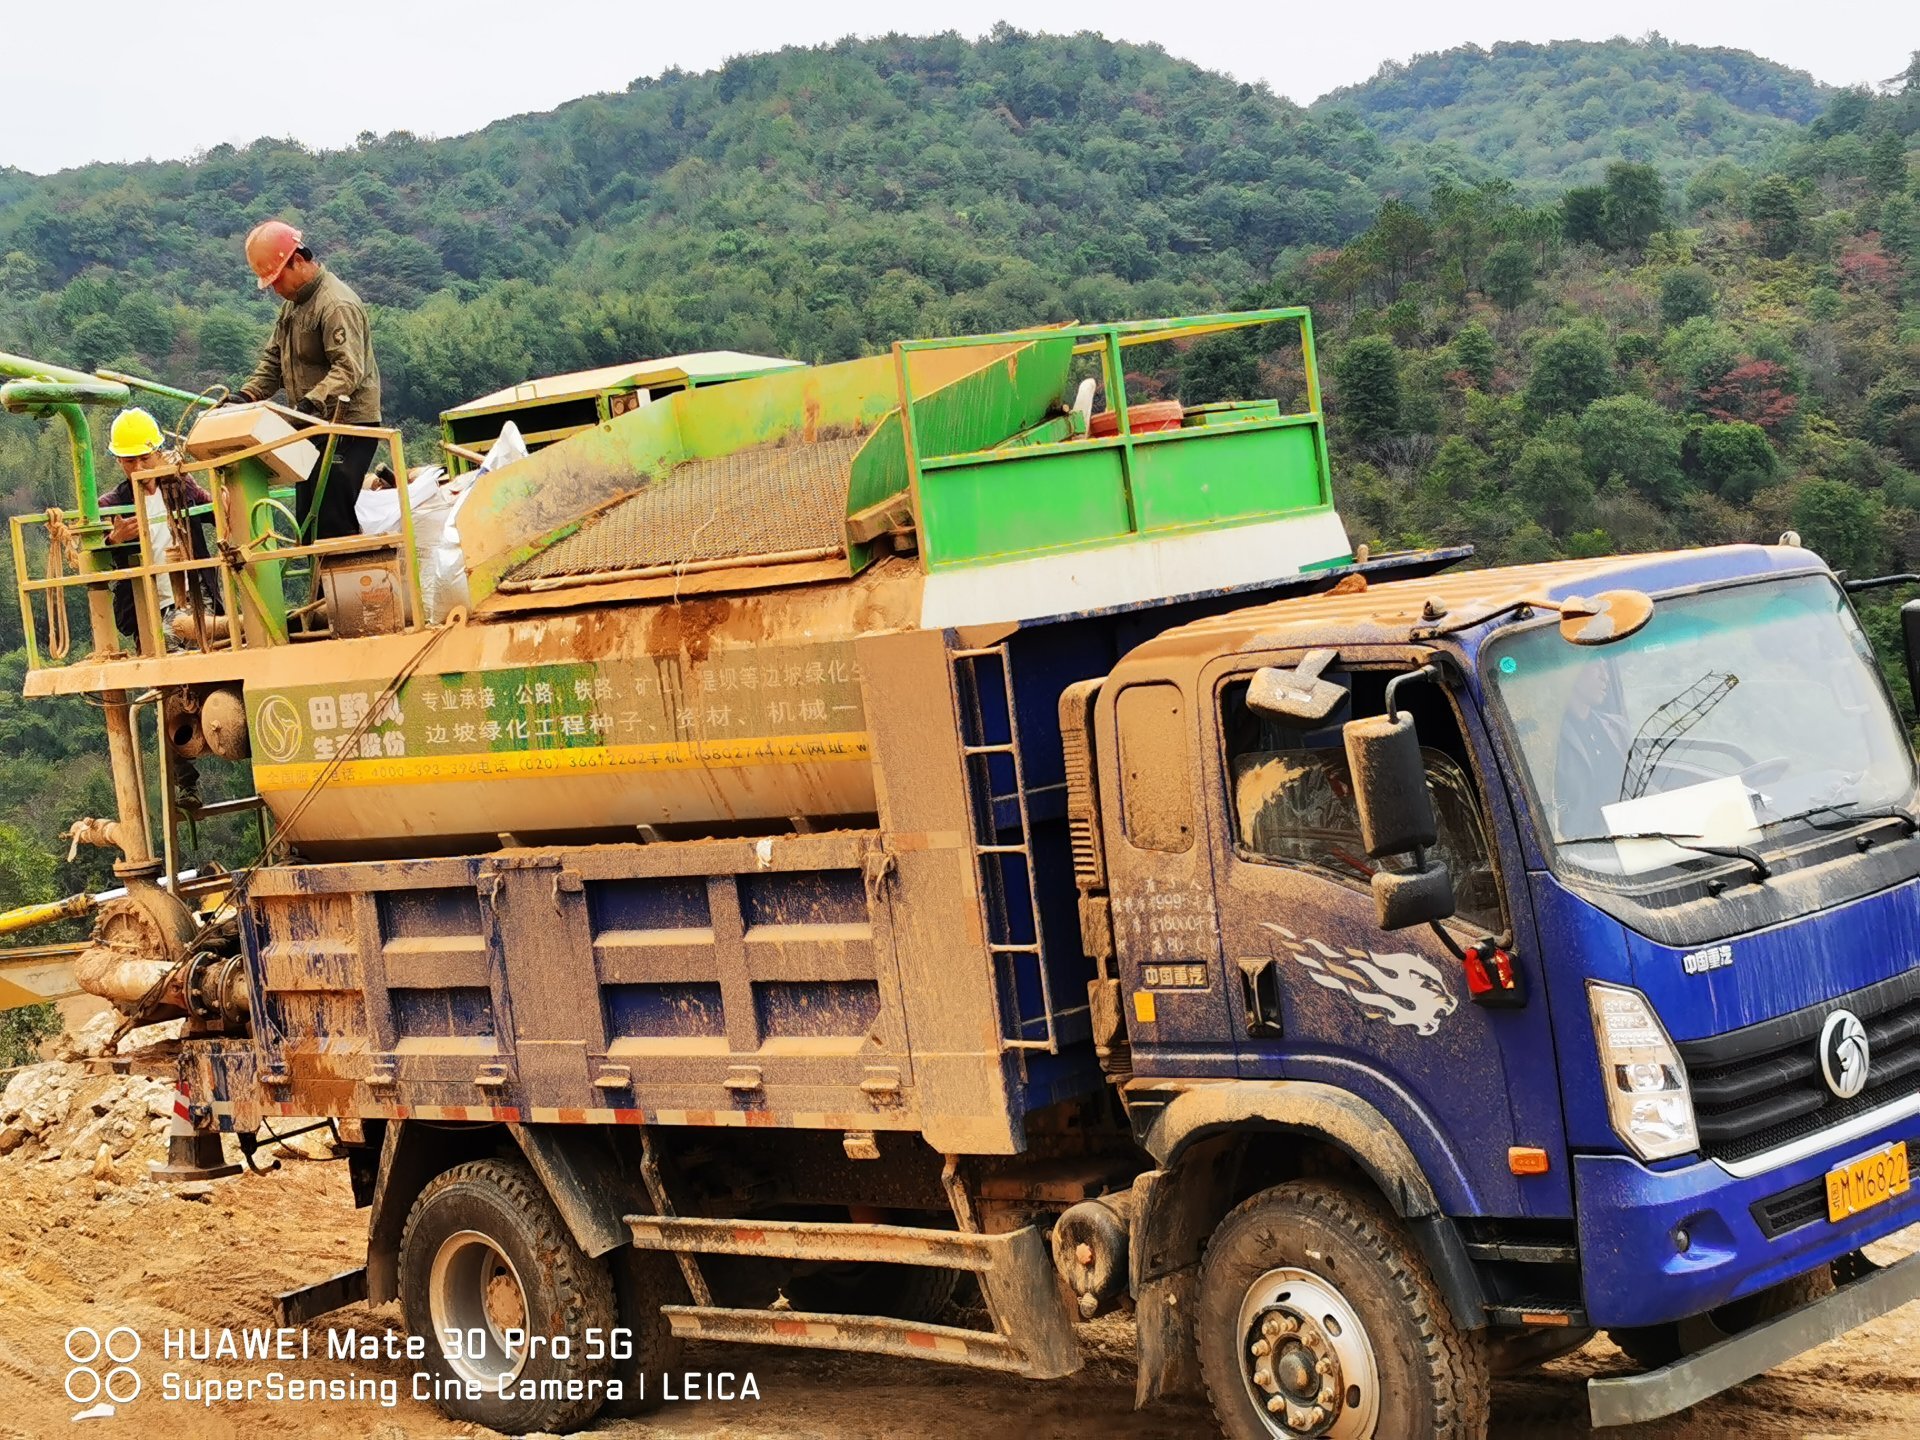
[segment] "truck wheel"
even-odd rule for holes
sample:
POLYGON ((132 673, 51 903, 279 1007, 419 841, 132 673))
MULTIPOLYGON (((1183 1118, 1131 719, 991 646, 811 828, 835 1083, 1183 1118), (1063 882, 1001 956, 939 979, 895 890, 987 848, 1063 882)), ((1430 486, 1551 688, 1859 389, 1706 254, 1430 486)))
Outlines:
POLYGON ((437 1403, 448 1416, 514 1434, 575 1429, 600 1410, 613 1365, 604 1346, 588 1359, 587 1330, 609 1336, 616 1322, 614 1289, 607 1265, 582 1253, 537 1180, 522 1163, 483 1159, 455 1166, 428 1183, 409 1212, 400 1247, 400 1299, 409 1331, 427 1339, 426 1365, 436 1378, 437 1403), (509 1348, 512 1331, 526 1338, 509 1348), (552 1399, 550 1382, 559 1382, 559 1397, 552 1399))
POLYGON ((638 1250, 628 1246, 611 1256, 620 1327, 629 1332, 633 1351, 629 1357, 615 1360, 613 1374, 621 1381, 623 1394, 619 1400, 609 1400, 603 1414, 627 1417, 649 1413, 661 1405, 662 1376, 677 1369, 683 1349, 683 1340, 673 1335, 660 1306, 687 1299, 683 1278, 675 1261, 667 1253, 638 1250))
POLYGON ((1489 1381, 1485 1346, 1457 1324, 1420 1255, 1397 1221, 1372 1199, 1348 1188, 1321 1182, 1294 1182, 1257 1194, 1230 1212, 1209 1241, 1201 1270, 1196 1331, 1199 1366, 1217 1417, 1230 1440, 1369 1440, 1483 1440, 1488 1425, 1489 1381))

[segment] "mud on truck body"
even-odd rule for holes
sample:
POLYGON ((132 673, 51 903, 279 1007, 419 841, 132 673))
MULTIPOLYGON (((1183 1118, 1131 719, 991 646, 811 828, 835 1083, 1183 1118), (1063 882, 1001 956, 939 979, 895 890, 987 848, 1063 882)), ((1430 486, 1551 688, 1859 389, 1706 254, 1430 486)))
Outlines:
MULTIPOLYGON (((1140 1403, 1204 1388, 1232 1436, 1469 1436, 1485 1433, 1490 1375, 1553 1357, 1605 1328, 1644 1369, 1591 1384, 1597 1424, 1668 1414, 1911 1298, 1914 1262, 1876 1268, 1860 1249, 1915 1219, 1905 1146, 1920 1120, 1920 862, 1911 753, 1841 586, 1815 555, 1782 545, 1455 572, 1465 550, 1356 555, 1335 513, 1306 313, 1273 311, 898 344, 891 355, 692 388, 609 417, 477 481, 456 516, 472 611, 432 616, 411 534, 304 545, 274 509, 273 441, 183 445, 180 465, 211 480, 227 621, 168 651, 150 593, 136 654, 118 650, 101 587, 193 568, 176 556, 114 572, 87 472, 62 527, 81 547, 72 574, 34 562, 44 516, 13 521, 23 603, 80 592, 96 623, 90 656, 35 655, 29 694, 96 693, 105 707, 121 809, 80 834, 119 847, 127 895, 108 903, 78 973, 135 1019, 187 1016, 185 1037, 116 1062, 177 1080, 188 1101, 171 1173, 225 1169, 221 1137, 318 1118, 336 1123, 370 1228, 365 1266, 279 1298, 286 1324, 365 1298, 399 1302, 450 1414, 510 1430, 565 1427, 651 1400, 685 1338, 888 1353, 1055 1378, 1079 1366, 1075 1319, 1134 1312, 1140 1403), (1300 402, 1128 403, 1127 351, 1252 324, 1298 327, 1300 402), (217 876, 179 877, 171 767, 201 749, 247 765, 267 844, 217 876), (351 586, 388 586, 385 606, 345 605, 351 586)), ((75 425, 134 382, 36 369, 0 397, 75 425)))

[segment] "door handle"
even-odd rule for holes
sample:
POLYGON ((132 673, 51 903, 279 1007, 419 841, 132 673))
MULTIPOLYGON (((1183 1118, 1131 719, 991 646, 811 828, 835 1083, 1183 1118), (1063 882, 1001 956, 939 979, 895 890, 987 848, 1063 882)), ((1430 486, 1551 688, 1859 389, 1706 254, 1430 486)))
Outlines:
POLYGON ((1236 963, 1240 973, 1242 997, 1249 1037, 1274 1038, 1283 1034, 1277 967, 1271 956, 1239 958, 1236 963))

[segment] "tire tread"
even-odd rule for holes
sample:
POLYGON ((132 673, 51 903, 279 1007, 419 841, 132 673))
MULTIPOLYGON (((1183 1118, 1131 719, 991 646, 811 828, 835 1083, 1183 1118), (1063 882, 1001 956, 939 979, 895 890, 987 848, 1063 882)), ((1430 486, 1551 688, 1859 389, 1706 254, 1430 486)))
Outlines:
MULTIPOLYGON (((1436 1397, 1431 1440, 1485 1440, 1489 1423, 1490 1383, 1486 1349, 1480 1338, 1459 1326, 1418 1250, 1397 1224, 1378 1204, 1354 1189, 1322 1182, 1306 1181, 1285 1183, 1247 1198, 1232 1210, 1215 1231, 1202 1264, 1202 1295, 1220 1236, 1248 1216, 1281 1205, 1298 1205, 1354 1241, 1385 1277, 1413 1323, 1419 1355, 1436 1397)), ((1225 1415, 1219 1391, 1237 1400, 1242 1381, 1238 1372, 1216 1377, 1207 1361, 1207 1346, 1199 1350, 1201 1376, 1215 1415, 1225 1415)))
MULTIPOLYGON (((418 1221, 431 1201, 459 1185, 474 1185, 492 1189, 516 1208, 532 1234, 540 1257, 549 1261, 549 1274, 559 1293, 565 1333, 575 1337, 594 1327, 610 1333, 616 1322, 617 1309, 608 1266, 582 1253, 540 1183, 526 1165, 517 1161, 491 1158, 462 1162, 442 1172, 423 1188, 410 1210, 401 1236, 400 1253, 405 1258, 418 1221)), ((542 1416, 538 1429, 557 1431, 576 1429, 590 1421, 603 1405, 603 1398, 591 1395, 573 1403, 560 1403, 542 1416)))

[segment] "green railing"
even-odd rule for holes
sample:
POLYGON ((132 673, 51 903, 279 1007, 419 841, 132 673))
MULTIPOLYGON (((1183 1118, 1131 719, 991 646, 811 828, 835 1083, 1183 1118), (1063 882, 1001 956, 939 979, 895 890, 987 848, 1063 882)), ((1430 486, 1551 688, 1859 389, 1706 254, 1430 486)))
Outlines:
MULTIPOLYGON (((966 337, 906 341, 897 344, 905 480, 913 497, 924 560, 929 570, 1002 562, 1033 555, 1225 527, 1331 507, 1330 472, 1309 312, 1301 307, 1130 322, 1045 328, 966 337), (1126 356, 1135 346, 1192 341, 1237 330, 1276 324, 1297 326, 1305 409, 1285 414, 1271 398, 1181 407, 1150 430, 1138 430, 1138 414, 1127 396, 1126 356), (1005 365, 988 366, 927 394, 913 391, 908 355, 969 347, 1021 347, 1005 365), (1076 409, 1059 412, 1077 360, 1088 360, 1104 407, 1100 418, 1076 409), (1092 434, 1104 419, 1112 434, 1092 434)), ((854 513, 882 496, 850 496, 854 513)))
POLYGON ((212 502, 178 517, 197 528, 208 517, 216 537, 207 558, 194 558, 192 536, 177 535, 180 558, 157 557, 144 499, 132 504, 138 564, 116 564, 106 537, 122 507, 101 508, 86 407, 127 405, 136 391, 182 402, 179 430, 195 409, 214 405, 214 398, 111 372, 92 375, 0 353, 0 374, 16 377, 0 387, 0 402, 8 411, 60 418, 69 429, 75 490, 73 507, 10 518, 17 593, 30 669, 64 660, 69 652, 67 598, 77 590, 87 597, 93 644, 89 662, 162 657, 169 649, 157 584, 163 576, 195 609, 201 574, 213 577, 224 615, 224 626, 206 616, 177 641, 204 652, 283 644, 328 633, 298 622, 326 606, 320 585, 327 563, 349 555, 398 552, 401 630, 415 630, 426 624, 403 442, 398 430, 305 421, 292 434, 205 459, 176 458, 157 468, 160 476, 199 477, 212 502), (400 533, 308 541, 265 457, 280 448, 308 442, 322 448, 322 486, 338 441, 352 436, 387 442, 396 479, 401 523, 400 533), (132 585, 139 632, 130 655, 122 646, 112 615, 111 586, 132 585), (304 560, 304 574, 287 568, 304 560), (31 560, 45 557, 37 575, 31 560))

